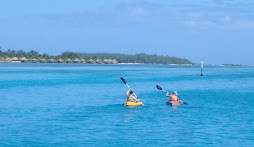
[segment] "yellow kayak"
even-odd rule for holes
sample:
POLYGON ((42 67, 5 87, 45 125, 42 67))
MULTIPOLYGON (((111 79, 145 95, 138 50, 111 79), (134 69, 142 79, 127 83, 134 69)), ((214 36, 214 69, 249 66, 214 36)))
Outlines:
POLYGON ((126 106, 131 106, 142 105, 142 102, 138 102, 126 101, 126 103, 125 101, 123 105, 126 106))

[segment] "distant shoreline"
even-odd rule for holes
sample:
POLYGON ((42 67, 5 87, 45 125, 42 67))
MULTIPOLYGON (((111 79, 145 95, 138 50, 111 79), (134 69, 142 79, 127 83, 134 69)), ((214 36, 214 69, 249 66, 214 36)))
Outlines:
POLYGON ((46 54, 47 53, 41 54, 33 50, 26 52, 22 50, 18 50, 18 51, 8 49, 7 51, 1 51, 0 49, 0 62, 13 62, 17 63, 22 62, 28 63, 27 62, 35 63, 39 62, 42 63, 82 63, 103 64, 155 64, 176 65, 183 64, 187 65, 191 64, 191 65, 195 64, 188 60, 189 59, 174 57, 176 56, 169 56, 157 55, 155 54, 151 55, 143 53, 141 53, 133 55, 126 54, 110 53, 83 53, 67 52, 63 52, 62 54, 54 56, 46 54))
MULTIPOLYGON (((38 62, 34 63, 30 62, 15 62, 17 61, 11 62, 4 62, 0 61, 0 64, 77 64, 75 65, 79 64, 94 65, 160 65, 177 66, 195 66, 200 67, 200 64, 154 64, 138 63, 121 63, 111 64, 107 64, 101 63, 103 64, 95 63, 56 63, 58 62, 53 63, 45 62, 47 63, 38 62)), ((254 65, 246 65, 230 66, 226 66, 222 64, 206 64, 205 67, 254 67, 254 65)))
POLYGON ((117 63, 120 64, 146 64, 144 63, 117 63))
MULTIPOLYGON (((13 63, 28 64, 28 63, 35 64, 48 64, 46 63, 51 64, 97 64, 108 65, 104 63, 77 63, 71 62, 73 63, 61 62, 62 63, 56 62, 51 63, 49 62, 26 62, 16 61, 12 61, 8 62, 0 61, 0 65, 2 63, 13 63)), ((195 64, 159 64, 143 63, 116 63, 114 64, 123 65, 169 65, 173 66, 182 65, 186 65, 190 66, 193 65, 197 65, 195 64)))

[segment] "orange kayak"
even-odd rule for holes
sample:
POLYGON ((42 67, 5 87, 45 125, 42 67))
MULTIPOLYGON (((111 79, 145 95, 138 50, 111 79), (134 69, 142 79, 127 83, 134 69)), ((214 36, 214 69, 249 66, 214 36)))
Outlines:
POLYGON ((173 105, 181 105, 182 103, 178 101, 167 101, 166 104, 173 105))

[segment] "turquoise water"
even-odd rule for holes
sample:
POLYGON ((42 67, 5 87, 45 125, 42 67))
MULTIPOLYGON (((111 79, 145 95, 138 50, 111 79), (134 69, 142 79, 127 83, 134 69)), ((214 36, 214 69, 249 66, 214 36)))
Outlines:
POLYGON ((76 64, 0 64, 0 146, 119 146, 254 146, 254 67, 206 67, 204 71, 205 76, 200 78, 200 67, 190 66, 143 65, 98 65, 76 64), (126 98, 125 94, 128 89, 119 78, 123 77, 146 106, 126 107, 122 105, 126 98), (165 93, 154 88, 157 84, 169 91, 177 90, 180 98, 190 104, 174 107, 164 104, 167 100, 165 93))

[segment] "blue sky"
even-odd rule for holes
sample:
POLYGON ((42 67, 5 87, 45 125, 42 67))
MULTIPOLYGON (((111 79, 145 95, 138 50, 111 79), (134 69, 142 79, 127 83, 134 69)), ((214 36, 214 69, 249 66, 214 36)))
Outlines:
POLYGON ((254 64, 254 58, 251 57, 254 52, 254 1, 248 0, 180 0, 178 1, 172 0, 92 0, 88 1, 84 0, 45 0, 41 1, 27 0, 9 0, 0 2, 0 46, 2 46, 2 50, 11 49, 21 49, 28 51, 32 49, 44 54, 44 52, 55 55, 67 51, 94 53, 98 52, 121 53, 133 54, 142 53, 165 55, 183 57, 195 62, 202 60, 206 63, 213 64, 231 63, 250 64, 254 64))

